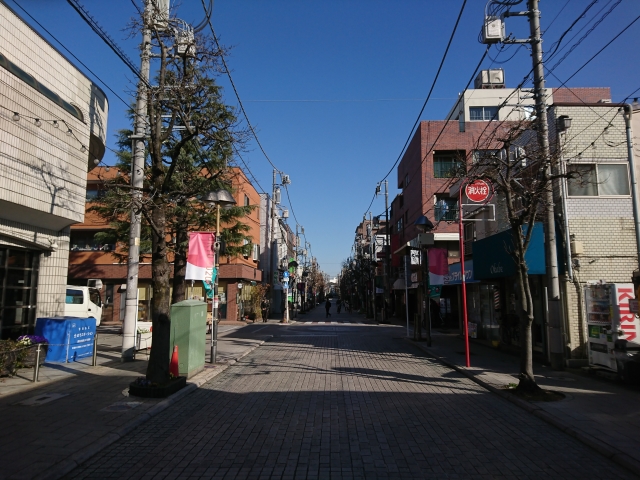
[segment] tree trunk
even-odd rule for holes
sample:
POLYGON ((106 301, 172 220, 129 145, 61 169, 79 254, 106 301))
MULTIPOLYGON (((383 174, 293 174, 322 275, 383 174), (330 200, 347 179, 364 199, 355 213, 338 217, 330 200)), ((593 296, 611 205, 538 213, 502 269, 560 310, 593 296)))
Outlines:
MULTIPOLYGON (((526 267, 526 263, 521 263, 519 270, 519 284, 522 302, 523 312, 520 319, 520 363, 519 382, 517 390, 521 392, 534 393, 541 390, 537 384, 533 372, 532 343, 532 325, 534 320, 533 303, 526 267)), ((521 258, 525 258, 523 254, 521 258)))
POLYGON ((173 279, 173 290, 171 303, 174 304, 184 300, 185 299, 186 285, 185 281, 187 257, 186 251, 181 247, 186 244, 188 236, 186 230, 180 229, 176 233, 176 247, 174 260, 173 279))
MULTIPOLYGON (((162 384, 169 381, 170 346, 170 333, 171 329, 170 312, 170 297, 169 293, 170 277, 170 266, 167 259, 167 253, 165 237, 154 232, 153 237, 152 268, 153 287, 152 314, 153 327, 152 340, 153 347, 150 354, 147 372, 147 379, 153 383, 162 384)), ((159 201, 154 207, 152 215, 153 222, 158 232, 164 232, 166 222, 164 205, 159 201)))

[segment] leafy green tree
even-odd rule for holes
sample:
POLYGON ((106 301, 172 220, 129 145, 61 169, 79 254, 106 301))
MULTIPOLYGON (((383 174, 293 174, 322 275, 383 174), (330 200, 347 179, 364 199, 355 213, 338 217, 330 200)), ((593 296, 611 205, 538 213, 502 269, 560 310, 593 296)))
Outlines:
MULTIPOLYGON (((224 104, 219 86, 213 80, 219 71, 219 57, 225 53, 216 48, 211 38, 197 35, 192 58, 175 55, 174 28, 159 30, 152 26, 152 44, 157 67, 153 84, 147 87, 147 107, 148 135, 141 198, 134 201, 129 180, 131 162, 130 131, 118 131, 118 166, 122 175, 105 183, 106 193, 92 208, 110 222, 113 230, 101 234, 105 240, 109 237, 125 247, 122 256, 127 254, 130 210, 134 209, 142 215, 141 251, 151 255, 153 296, 152 302, 153 348, 149 361, 146 378, 154 383, 164 383, 169 379, 168 364, 170 303, 184 298, 184 278, 189 230, 211 231, 215 224, 215 211, 201 201, 207 192, 221 188, 230 190, 233 171, 227 165, 236 150, 242 148, 247 132, 240 128, 233 108, 224 104), (172 256, 174 260, 173 283, 174 293, 171 299, 172 256)), ((252 245, 243 245, 248 229, 240 220, 252 208, 239 206, 221 212, 221 223, 229 226, 222 235, 227 241, 229 254, 248 251, 252 245)), ((142 28, 142 20, 132 28, 142 28)))

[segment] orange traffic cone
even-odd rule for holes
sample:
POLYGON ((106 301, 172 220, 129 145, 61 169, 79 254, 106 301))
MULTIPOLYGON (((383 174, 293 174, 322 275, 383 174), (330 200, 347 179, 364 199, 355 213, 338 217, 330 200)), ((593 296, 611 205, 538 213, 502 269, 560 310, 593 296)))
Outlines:
POLYGON ((170 374, 174 377, 178 377, 179 375, 179 362, 178 357, 179 359, 178 351, 178 347, 177 344, 174 348, 171 359, 170 364, 170 374))

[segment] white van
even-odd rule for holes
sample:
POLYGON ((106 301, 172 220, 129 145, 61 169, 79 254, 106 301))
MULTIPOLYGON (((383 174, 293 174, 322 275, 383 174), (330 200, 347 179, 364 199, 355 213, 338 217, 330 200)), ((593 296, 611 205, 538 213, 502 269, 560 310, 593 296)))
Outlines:
POLYGON ((64 316, 69 316, 87 318, 92 317, 96 319, 96 326, 100 325, 102 314, 102 303, 99 289, 91 287, 83 286, 76 286, 66 285, 66 292, 64 316))

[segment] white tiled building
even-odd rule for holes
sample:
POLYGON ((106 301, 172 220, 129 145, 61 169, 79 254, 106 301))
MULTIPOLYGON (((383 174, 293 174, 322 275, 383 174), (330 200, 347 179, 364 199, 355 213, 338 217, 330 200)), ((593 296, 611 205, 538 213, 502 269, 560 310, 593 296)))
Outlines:
POLYGON ((2 338, 28 332, 37 317, 63 314, 68 265, 69 225, 83 221, 87 171, 104 155, 108 106, 105 94, 6 5, 0 1, 0 178, 0 270, 4 279, 0 299, 0 334, 2 338))
POLYGON ((565 274, 561 278, 562 297, 565 301, 566 327, 565 338, 571 357, 584 357, 587 338, 584 316, 584 303, 577 295, 587 281, 602 280, 608 283, 630 283, 633 271, 637 269, 638 261, 629 175, 629 163, 624 119, 619 104, 603 103, 584 104, 556 103, 549 109, 550 143, 561 152, 561 167, 565 169, 580 169, 582 176, 580 180, 563 180, 556 192, 556 208, 561 228, 556 233, 564 240, 566 261, 565 274), (562 132, 558 132, 559 119, 562 115, 571 118, 571 127, 562 132))

